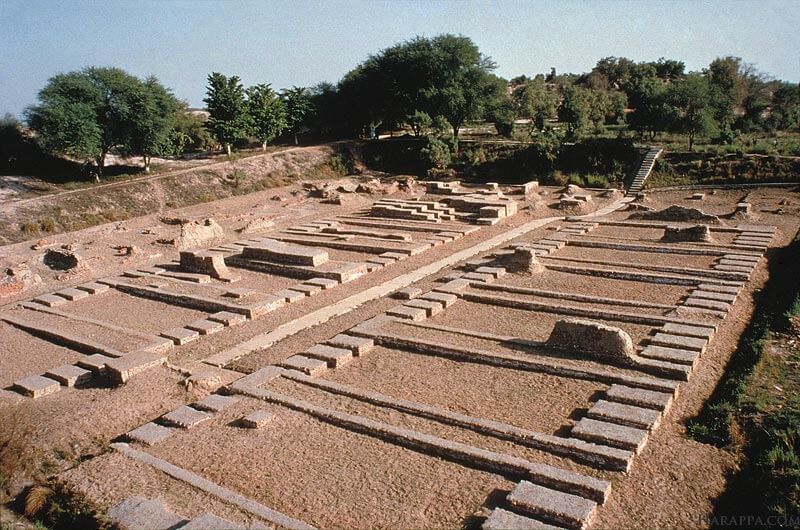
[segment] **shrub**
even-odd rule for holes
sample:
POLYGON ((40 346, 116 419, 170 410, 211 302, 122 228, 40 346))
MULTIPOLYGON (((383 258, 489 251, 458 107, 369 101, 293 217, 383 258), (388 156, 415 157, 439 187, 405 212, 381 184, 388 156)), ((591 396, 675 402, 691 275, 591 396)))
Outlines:
POLYGON ((442 169, 448 166, 452 161, 450 149, 446 143, 433 136, 428 136, 426 145, 420 150, 420 155, 423 162, 428 168, 435 168, 442 169))

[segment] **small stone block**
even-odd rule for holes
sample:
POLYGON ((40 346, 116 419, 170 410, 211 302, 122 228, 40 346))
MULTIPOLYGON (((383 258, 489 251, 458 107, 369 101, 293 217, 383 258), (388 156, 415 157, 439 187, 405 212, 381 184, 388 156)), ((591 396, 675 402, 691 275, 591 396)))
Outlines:
POLYGON ((222 323, 210 320, 203 319, 191 323, 186 326, 187 329, 197 331, 201 335, 207 335, 215 333, 221 330, 225 327, 222 323))
POLYGON ((183 429, 188 429, 195 426, 200 423, 211 418, 209 414, 184 405, 177 408, 161 417, 161 420, 166 423, 183 429))
POLYGON ((193 404, 193 408, 214 413, 223 411, 227 407, 239 401, 239 398, 232 396, 227 396, 219 394, 211 394, 202 400, 193 404))
POLYGON ((77 288, 85 291, 91 294, 100 294, 108 291, 111 288, 107 285, 95 282, 91 282, 78 286, 77 288))
POLYGON ((420 299, 427 300, 440 303, 445 308, 449 307, 458 300, 457 296, 452 294, 435 292, 430 292, 421 296, 420 299))
POLYGON ((251 289, 245 288, 231 288, 226 291, 222 296, 238 299, 243 298, 256 292, 256 291, 251 289))
POLYGON ((458 279, 452 280, 439 287, 432 289, 436 292, 440 292, 450 294, 455 294, 465 290, 470 287, 471 281, 462 277, 458 279))
POLYGON ((317 344, 304 351, 302 355, 315 359, 318 359, 326 362, 329 368, 336 368, 348 363, 353 360, 353 353, 350 349, 339 348, 323 344, 317 344))
POLYGON ((615 423, 632 427, 650 430, 654 429, 657 425, 661 416, 661 412, 651 409, 638 407, 631 405, 624 404, 602 400, 600 400, 593 405, 587 412, 587 417, 594 419, 615 423))
POLYGON ((79 360, 76 364, 80 367, 95 372, 105 369, 107 363, 114 358, 99 354, 93 354, 79 360))
POLYGON ((280 366, 289 369, 297 370, 312 377, 318 376, 325 372, 328 368, 327 362, 316 359, 312 359, 301 355, 294 355, 283 361, 280 366))
POLYGON ((690 297, 685 300, 684 305, 690 307, 694 307, 719 311, 726 312, 729 307, 728 303, 694 297, 690 297))
POLYGON ((427 300, 416 299, 414 300, 410 300, 405 303, 404 307, 418 308, 426 311, 428 317, 435 316, 443 311, 443 306, 438 302, 427 300))
POLYGON ((507 497, 508 504, 525 513, 536 516, 541 516, 558 524, 565 525, 571 528, 583 528, 587 527, 594 515, 597 505, 594 501, 575 495, 540 486, 527 481, 521 481, 507 497))
POLYGON ((553 526, 535 519, 521 515, 499 508, 495 508, 481 526, 481 530, 558 530, 562 527, 553 526))
POLYGON ((72 387, 78 384, 82 384, 91 379, 92 375, 91 371, 72 365, 64 365, 59 367, 49 370, 44 374, 47 377, 55 380, 67 387, 72 387))
POLYGON ((320 292, 323 288, 317 285, 302 284, 292 285, 291 290, 301 292, 307 296, 311 296, 320 292))
POLYGON ((644 445, 648 434, 646 430, 629 427, 587 418, 583 418, 574 426, 571 432, 573 437, 618 448, 634 450, 638 453, 644 445))
POLYGON ((160 336, 171 340, 177 345, 182 345, 197 339, 200 335, 198 331, 185 328, 175 328, 159 334, 160 336))
POLYGON ((66 298, 52 294, 44 294, 33 299, 33 303, 34 302, 44 305, 48 307, 55 307, 63 305, 68 303, 68 300, 66 298))
POLYGON ((714 328, 710 327, 694 326, 669 322, 662 327, 662 331, 676 335, 681 335, 698 338, 709 339, 714 335, 714 328))
POLYGON ((494 275, 488 274, 484 274, 475 272, 471 272, 466 274, 461 278, 472 281, 477 281, 487 283, 493 283, 495 279, 494 275))
POLYGON ((736 299, 736 295, 726 293, 722 293, 707 291, 701 291, 697 290, 692 293, 691 297, 695 297, 729 303, 734 303, 736 299))
POLYGON ((374 347, 374 343, 373 339, 352 336, 345 334, 340 334, 325 342, 330 345, 339 348, 345 348, 350 350, 354 356, 358 356, 369 353, 374 347))
POLYGON ((368 261, 366 262, 382 266, 386 266, 391 264, 395 262, 396 260, 392 258, 382 257, 373 257, 366 260, 368 261))
POLYGON ((641 352, 641 356, 649 358, 672 363, 683 364, 693 366, 699 356, 699 352, 687 350, 654 345, 647 345, 641 352))
POLYGON ((453 271, 438 279, 439 282, 445 283, 462 278, 465 273, 457 271, 453 271))
POLYGON ((226 311, 222 311, 220 312, 211 314, 208 316, 208 320, 220 323, 225 326, 232 327, 245 323, 247 319, 245 315, 226 311))
POLYGON ((312 278, 312 279, 305 281, 304 284, 309 285, 313 285, 318 286, 325 290, 332 288, 340 284, 339 282, 333 279, 327 278, 312 278))
POLYGON ((68 288, 59 291, 54 294, 65 298, 70 301, 74 301, 89 297, 89 293, 86 291, 74 288, 68 288))
POLYGON ((274 420, 275 415, 265 410, 257 410, 241 418, 240 421, 241 425, 248 428, 259 429, 268 423, 274 420))
POLYGON ((650 339, 650 342, 657 345, 672 347, 700 352, 704 351, 708 341, 705 339, 680 335, 674 335, 660 332, 650 339))
POLYGON ((273 294, 283 298, 288 303, 296 302, 305 298, 306 294, 303 292, 298 291, 289 289, 284 289, 273 294))
POLYGON ((120 530, 146 529, 151 530, 171 530, 180 526, 185 520, 166 509, 161 501, 157 499, 146 499, 135 497, 131 497, 114 506, 108 511, 108 515, 120 530))
POLYGON ((741 288, 733 286, 718 285, 712 284, 701 284, 696 288, 702 291, 717 292, 730 294, 737 295, 740 289, 741 288))
POLYGON ((606 392, 605 399, 617 402, 629 404, 664 411, 670 405, 673 395, 668 393, 636 388, 615 384, 610 387, 606 392))
POLYGON ((379 257, 383 258, 387 258, 397 260, 397 261, 402 260, 408 257, 408 255, 396 252, 386 252, 379 255, 379 257))
POLYGON ((162 441, 174 433, 174 431, 170 428, 151 422, 149 422, 127 433, 126 437, 131 440, 148 446, 151 446, 162 441))
POLYGON ((403 306, 396 306, 386 311, 387 315, 399 318, 415 321, 424 321, 427 317, 427 311, 424 309, 415 308, 403 306))
POLYGON ((393 298, 404 300, 409 300, 414 299, 420 296, 423 292, 421 289, 413 287, 409 287, 401 289, 394 292, 392 295, 393 298))
POLYGON ((492 275, 496 279, 503 277, 506 273, 506 269, 501 267, 488 267, 484 266, 476 269, 474 272, 484 274, 488 274, 492 275))
POLYGON ((194 518, 188 523, 180 527, 180 530, 245 530, 245 527, 236 524, 230 521, 209 513, 206 513, 194 518))
POLYGON ((59 391, 61 385, 57 380, 37 375, 33 375, 17 381, 13 384, 12 389, 24 395, 35 399, 59 391))

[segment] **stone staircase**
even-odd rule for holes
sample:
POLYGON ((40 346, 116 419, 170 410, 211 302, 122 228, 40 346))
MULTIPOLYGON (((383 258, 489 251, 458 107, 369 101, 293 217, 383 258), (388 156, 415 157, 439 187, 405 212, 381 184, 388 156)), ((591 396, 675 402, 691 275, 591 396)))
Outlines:
POLYGON ((634 196, 641 191, 647 178, 654 167, 655 159, 661 154, 662 150, 657 147, 650 147, 645 156, 627 192, 626 196, 634 196))

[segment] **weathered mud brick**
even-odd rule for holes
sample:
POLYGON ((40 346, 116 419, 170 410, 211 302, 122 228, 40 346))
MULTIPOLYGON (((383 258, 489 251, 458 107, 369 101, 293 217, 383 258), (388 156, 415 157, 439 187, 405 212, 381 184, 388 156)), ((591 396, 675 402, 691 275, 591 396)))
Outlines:
POLYGON ((221 295, 230 298, 241 299, 256 293, 256 291, 252 289, 244 288, 233 288, 225 290, 227 291, 221 295))
POLYGON ((328 261, 329 257, 327 251, 318 248, 299 245, 268 239, 262 239, 258 243, 248 246, 243 249, 242 256, 246 258, 260 259, 279 262, 299 265, 318 266, 328 261))
POLYGON ((67 288, 56 292, 55 294, 64 298, 70 301, 74 301, 87 298, 90 294, 86 291, 74 288, 67 288))
POLYGON ((93 354, 81 359, 76 363, 78 366, 94 372, 100 371, 105 369, 107 362, 113 360, 114 358, 99 354, 93 354))
POLYGON ((197 425, 202 422, 211 418, 211 415, 188 406, 184 405, 177 408, 161 417, 161 420, 165 423, 184 429, 188 429, 197 425))
POLYGON ((399 318, 415 321, 424 321, 427 317, 427 311, 424 309, 402 306, 396 306, 386 311, 386 315, 399 318))
POLYGON ((243 427, 254 429, 259 429, 271 422, 275 419, 275 415, 265 410, 257 410, 241 418, 240 423, 243 427))
POLYGON ((472 281, 477 281, 487 283, 493 283, 495 279, 494 275, 474 272, 471 272, 466 274, 461 278, 472 281))
POLYGON ((393 298, 404 300, 409 300, 414 299, 420 296, 424 292, 420 289, 415 287, 408 287, 400 289, 391 294, 393 298))
POLYGON ((712 337, 715 331, 713 327, 697 326, 674 323, 671 322, 664 325, 661 329, 665 332, 676 335, 682 335, 690 337, 702 338, 708 340, 712 337))
POLYGON ((196 409, 215 413, 223 411, 224 409, 241 400, 238 398, 233 396, 229 396, 218 394, 211 394, 200 401, 197 402, 192 405, 196 409))
POLYGON ((306 297, 306 293, 295 290, 289 289, 284 289, 275 293, 274 292, 275 296, 283 297, 286 303, 291 303, 296 302, 305 298, 306 297))
POLYGON ((690 297, 685 300, 684 305, 689 307, 693 307, 718 311, 722 312, 726 312, 730 307, 728 303, 694 297, 690 297))
POLYGON ((338 281, 328 278, 313 278, 302 282, 306 285, 318 286, 325 290, 332 288, 340 284, 338 281))
POLYGON ((37 297, 33 299, 33 303, 34 302, 44 305, 48 307, 55 307, 67 304, 69 302, 66 298, 52 294, 45 294, 37 297))
POLYGON ((356 356, 367 354, 374 348, 374 341, 368 338, 358 337, 345 334, 339 334, 325 342, 330 345, 339 348, 344 348, 349 350, 356 356))
POLYGON ((55 380, 67 387, 72 387, 76 385, 83 384, 90 380, 92 377, 92 372, 86 369, 72 365, 65 365, 49 370, 44 374, 47 377, 55 380))
MULTIPOLYGON (((246 530, 245 527, 236 524, 230 521, 209 513, 205 513, 192 519, 189 523, 180 527, 180 530, 246 530)), ((254 529, 255 525, 249 528, 254 529)))
POLYGON ((458 293, 463 291, 469 287, 471 283, 469 279, 463 277, 449 281, 443 285, 434 288, 433 291, 445 293, 449 294, 453 294, 458 293))
POLYGON ((657 426, 662 414, 657 410, 602 400, 600 400, 593 405, 587 412, 587 417, 594 419, 642 429, 652 430, 657 426))
POLYGON ((561 525, 565 525, 571 528, 587 528, 595 514, 597 504, 593 501, 579 496, 562 492, 534 484, 527 481, 521 481, 507 497, 508 504, 523 512, 535 516, 540 516, 561 525))
POLYGON ((302 355, 314 359, 318 359, 327 363, 329 368, 336 368, 344 365, 353 360, 353 352, 348 349, 335 347, 322 344, 317 344, 302 352, 302 355))
POLYGON ((477 268, 474 272, 482 274, 487 274, 492 275, 496 279, 503 277, 506 273, 505 268, 499 267, 493 267, 484 266, 477 268))
POLYGON ((625 449, 635 450, 638 453, 643 447, 646 441, 648 433, 646 430, 623 426, 602 421, 598 421, 587 418, 583 418, 574 426, 571 432, 573 436, 588 441, 625 449))
POLYGON ((324 361, 307 357, 300 355, 294 355, 280 363, 282 367, 299 371, 313 377, 319 376, 328 369, 328 364, 324 361))
POLYGON ((225 326, 232 327, 245 323, 247 319, 245 315, 226 311, 222 311, 220 312, 214 313, 208 316, 208 320, 220 323, 225 326))
POLYGON ((726 293, 735 295, 739 293, 741 287, 723 285, 709 284, 701 284, 697 286, 697 290, 715 292, 726 293))
POLYGON ((162 441, 172 435, 174 431, 168 427, 149 422, 129 432, 125 435, 128 439, 148 446, 151 446, 162 441))
POLYGON ((301 292, 305 294, 303 295, 310 296, 319 293, 322 289, 319 285, 314 285, 302 284, 292 285, 291 290, 301 292))
POLYGON ((185 328, 173 328, 173 329, 160 333, 160 336, 172 340, 177 345, 183 345, 199 338, 200 335, 198 331, 185 328))
POLYGON ((219 322, 211 320, 201 319, 203 320, 198 320, 189 324, 185 328, 196 331, 201 335, 209 335, 221 330, 224 329, 225 325, 219 322))
POLYGON ((450 307, 454 303, 458 300, 457 296, 453 294, 436 292, 428 292, 421 296, 420 299, 427 300, 440 303, 444 308, 450 307))
POLYGON ((122 357, 113 359, 107 362, 104 370, 109 376, 114 381, 121 384, 126 382, 133 376, 146 370, 162 364, 166 361, 166 355, 162 352, 151 352, 137 351, 126 355, 122 357))
POLYGON ((708 341, 705 339, 680 335, 676 335, 659 332, 649 340, 652 344, 688 350, 696 351, 701 353, 704 351, 708 341))
POLYGON ((712 300, 729 303, 734 303, 736 299, 736 295, 731 294, 706 291, 695 290, 691 296, 694 297, 712 300))
POLYGON ((120 530, 133 530, 146 528, 150 530, 168 530, 179 527, 186 520, 167 510, 161 501, 157 499, 146 499, 135 497, 131 497, 114 506, 108 511, 108 515, 120 530))
POLYGON ((691 366, 693 366, 699 356, 699 352, 695 351, 681 349, 662 346, 648 345, 642 350, 641 355, 652 359, 691 366))
POLYGON ((495 508, 481 526, 482 530, 557 530, 562 527, 554 526, 532 518, 521 515, 499 508, 495 508))
POLYGON ((37 375, 33 375, 19 380, 12 385, 12 389, 24 395, 35 399, 59 391, 61 386, 59 382, 53 379, 37 375))
POLYGON ((77 288, 85 291, 92 295, 104 293, 111 288, 107 285, 102 284, 94 282, 90 282, 85 284, 79 285, 77 288))
POLYGON ((443 307, 440 303, 427 300, 416 299, 410 300, 403 304, 404 307, 417 308, 425 310, 428 317, 435 316, 443 311, 443 307))

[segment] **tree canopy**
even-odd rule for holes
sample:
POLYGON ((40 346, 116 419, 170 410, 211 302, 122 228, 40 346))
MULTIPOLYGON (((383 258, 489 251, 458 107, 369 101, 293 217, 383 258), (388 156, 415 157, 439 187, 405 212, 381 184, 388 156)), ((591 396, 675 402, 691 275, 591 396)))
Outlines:
POLYGON ((207 95, 205 101, 209 115, 206 125, 214 138, 225 147, 230 156, 233 143, 246 139, 251 127, 251 120, 244 87, 237 76, 228 77, 218 72, 213 72, 208 76, 207 95))
POLYGON ((145 165, 149 170, 149 156, 163 153, 171 122, 181 105, 175 97, 153 77, 142 81, 118 68, 104 68, 90 67, 82 70, 53 76, 39 94, 39 103, 26 109, 27 124, 36 132, 40 144, 49 152, 85 161, 94 161, 98 175, 102 175, 107 154, 113 149, 124 155, 138 154, 145 157, 145 165))

